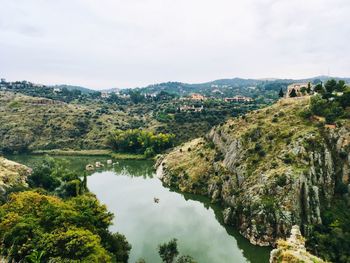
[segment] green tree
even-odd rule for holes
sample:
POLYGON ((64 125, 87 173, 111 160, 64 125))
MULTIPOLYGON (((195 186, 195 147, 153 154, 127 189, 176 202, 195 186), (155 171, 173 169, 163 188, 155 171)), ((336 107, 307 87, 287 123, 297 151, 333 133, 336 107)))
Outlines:
POLYGON ((332 79, 330 80, 328 80, 325 84, 325 88, 328 94, 329 92, 330 94, 334 91, 336 90, 337 84, 336 80, 332 79))
POLYGON ((293 88, 289 95, 289 96, 293 98, 293 97, 297 97, 297 94, 295 89, 293 88))
POLYGON ((314 89, 315 92, 322 94, 324 93, 324 89, 322 83, 320 83, 316 85, 314 89))
POLYGON ((324 115, 324 111, 327 106, 327 100, 323 99, 320 95, 316 95, 311 98, 310 105, 310 109, 312 114, 322 116, 324 115))
POLYGON ((2 241, 0 248, 0 254, 16 262, 20 262, 24 260, 38 260, 39 255, 43 262, 70 262, 75 260, 81 262, 111 262, 112 258, 116 259, 116 262, 127 262, 130 249, 130 245, 126 241, 125 237, 119 234, 111 234, 108 229, 114 216, 107 211, 105 206, 101 205, 95 197, 91 195, 85 195, 72 198, 68 200, 63 200, 57 197, 42 194, 32 191, 26 191, 11 194, 7 203, 0 207, 0 238, 2 241), (34 251, 39 251, 46 252, 40 255, 34 251))
POLYGON ((279 96, 280 98, 284 97, 284 93, 282 89, 282 87, 279 92, 279 96))
POLYGON ((166 134, 162 133, 154 134, 153 132, 137 129, 123 131, 121 130, 117 130, 112 133, 109 138, 109 143, 114 150, 121 152, 138 153, 142 153, 149 156, 153 155, 160 152, 173 146, 174 144, 175 135, 171 134, 166 134))
POLYGON ((311 82, 308 82, 307 90, 306 90, 308 94, 311 94, 311 82))
POLYGON ((177 239, 173 239, 166 243, 159 245, 158 252, 161 258, 164 263, 173 263, 175 259, 179 253, 177 247, 177 239))
POLYGON ((176 261, 176 263, 196 263, 196 262, 192 257, 187 255, 182 255, 184 256, 180 256, 176 261))
POLYGON ((335 90, 339 92, 343 92, 344 91, 346 87, 345 82, 344 80, 339 80, 337 84, 336 85, 335 90))
POLYGON ((342 107, 345 108, 350 107, 350 89, 347 90, 343 92, 345 93, 341 96, 337 98, 337 99, 342 107))

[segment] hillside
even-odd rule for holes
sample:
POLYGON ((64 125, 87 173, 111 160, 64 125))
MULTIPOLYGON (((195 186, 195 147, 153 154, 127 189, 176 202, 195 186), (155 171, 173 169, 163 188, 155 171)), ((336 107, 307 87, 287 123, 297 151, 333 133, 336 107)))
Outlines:
POLYGON ((203 112, 182 112, 178 110, 181 105, 188 103, 196 103, 176 100, 146 101, 142 103, 103 101, 94 101, 79 103, 66 103, 59 100, 53 100, 45 98, 27 96, 22 94, 5 91, 0 91, 0 150, 5 152, 59 149, 65 148, 76 149, 95 149, 108 148, 107 138, 111 131, 118 129, 124 130, 141 128, 156 132, 171 133, 175 134, 177 144, 205 134, 215 125, 223 122, 230 117, 242 114, 252 109, 258 108, 261 104, 229 103, 218 101, 208 101, 201 103, 196 107, 204 106, 203 112))
MULTIPOLYGON (((230 97, 240 95, 246 96, 261 100, 263 102, 272 102, 278 98, 278 93, 282 87, 284 91, 287 87, 287 86, 293 83, 307 83, 309 82, 314 83, 325 82, 331 78, 327 76, 319 76, 315 77, 302 79, 245 79, 241 78, 221 79, 216 80, 203 83, 193 83, 193 84, 178 82, 167 82, 155 84, 140 88, 141 92, 146 93, 158 93, 163 91, 182 96, 187 96, 192 93, 199 93, 207 96, 222 97, 230 97)), ((332 79, 340 80, 341 79, 350 84, 350 78, 342 78, 332 77, 332 79)))
POLYGON ((9 92, 0 92, 0 151, 10 152, 17 151, 46 150, 59 148, 84 149, 91 149, 106 148, 106 138, 109 132, 114 129, 129 127, 131 123, 141 121, 143 117, 135 116, 131 116, 115 107, 111 107, 107 109, 98 104, 88 104, 84 105, 70 104, 58 101, 42 98, 37 98, 9 92))
POLYGON ((65 84, 62 84, 58 85, 50 86, 55 89, 55 88, 58 89, 66 89, 70 91, 78 90, 79 91, 84 94, 93 93, 97 91, 95 90, 93 90, 85 87, 79 86, 69 85, 65 84))
POLYGON ((341 120, 336 128, 325 128, 323 124, 306 118, 304 113, 309 105, 309 97, 293 99, 283 99, 270 107, 248 113, 245 117, 236 118, 216 127, 204 138, 197 139, 182 145, 158 161, 157 172, 165 184, 178 188, 182 191, 206 195, 223 204, 223 212, 226 223, 237 227, 242 235, 249 239, 251 243, 265 246, 275 244, 277 239, 287 237, 292 226, 297 224, 309 240, 308 247, 330 260, 338 259, 335 252, 325 251, 325 247, 331 246, 332 242, 342 243, 341 252, 346 254, 343 258, 350 257, 345 251, 349 244, 340 240, 347 240, 347 216, 350 210, 348 206, 344 211, 349 186, 350 148, 350 120, 341 120), (330 226, 338 221, 339 232, 338 241, 329 239, 326 243, 328 233, 335 236, 330 226))

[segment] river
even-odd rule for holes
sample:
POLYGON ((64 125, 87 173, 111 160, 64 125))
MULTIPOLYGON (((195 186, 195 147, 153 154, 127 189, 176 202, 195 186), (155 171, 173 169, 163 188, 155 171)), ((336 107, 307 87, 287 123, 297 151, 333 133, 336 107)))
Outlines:
MULTIPOLYGON (((164 187, 159 179, 155 177, 152 161, 118 161, 112 166, 106 166, 106 157, 71 157, 54 157, 60 159, 65 159, 70 167, 78 172, 82 172, 86 164, 98 161, 105 163, 105 167, 92 172, 88 179, 88 187, 98 198, 102 203, 106 204, 108 208, 115 216, 111 230, 123 233, 132 246, 129 262, 133 263, 141 257, 148 263, 160 263, 161 260, 157 253, 157 246, 174 238, 178 239, 178 246, 180 254, 191 255, 198 263, 205 263, 268 262, 270 249, 254 246, 241 236, 234 228, 225 226, 224 227, 219 205, 212 204, 207 198, 195 195, 180 193, 168 188, 164 187), (159 198, 159 203, 154 202, 154 198, 159 198)), ((32 167, 44 157, 41 156, 20 155, 6 157, 32 167)))

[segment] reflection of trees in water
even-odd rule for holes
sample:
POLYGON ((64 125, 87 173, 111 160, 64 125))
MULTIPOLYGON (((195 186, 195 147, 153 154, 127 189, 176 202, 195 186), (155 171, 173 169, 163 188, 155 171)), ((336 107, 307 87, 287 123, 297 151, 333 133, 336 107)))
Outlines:
POLYGON ((118 174, 125 175, 131 177, 138 177, 149 178, 153 178, 155 171, 153 165, 155 164, 151 161, 139 160, 125 160, 121 161, 117 161, 115 165, 113 167, 113 171, 118 174))
POLYGON ((240 234, 237 229, 232 226, 228 226, 224 223, 223 214, 223 208, 221 204, 217 203, 212 203, 210 198, 204 196, 187 193, 183 193, 177 190, 178 189, 171 188, 170 191, 175 192, 183 196, 186 201, 191 200, 201 202, 206 209, 212 209, 215 215, 216 220, 223 226, 228 234, 236 239, 238 247, 242 252, 245 258, 249 260, 249 262, 256 263, 264 263, 269 261, 269 257, 271 248, 269 247, 261 247, 252 245, 249 241, 240 234))

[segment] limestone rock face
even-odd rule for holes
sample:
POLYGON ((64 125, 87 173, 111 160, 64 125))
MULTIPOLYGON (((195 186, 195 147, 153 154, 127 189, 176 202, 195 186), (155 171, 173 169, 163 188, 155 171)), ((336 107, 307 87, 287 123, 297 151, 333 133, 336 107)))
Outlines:
POLYGON ((323 260, 313 255, 306 251, 305 244, 305 240, 301 234, 299 226, 295 225, 292 228, 290 237, 286 240, 279 240, 277 243, 277 248, 271 251, 270 258, 270 263, 288 263, 294 262, 317 263, 324 263, 323 260))
POLYGON ((207 195, 214 201, 219 201, 224 205, 223 214, 225 223, 236 226, 242 235, 249 239, 251 243, 263 246, 274 245, 279 238, 286 238, 293 225, 298 225, 306 238, 312 226, 322 223, 321 211, 329 207, 336 190, 342 189, 342 195, 349 198, 350 183, 349 179, 350 163, 350 123, 347 119, 334 129, 328 129, 319 124, 301 117, 301 111, 308 107, 308 98, 297 100, 283 100, 273 106, 247 114, 244 118, 235 118, 222 125, 213 128, 206 138, 199 138, 178 147, 157 162, 157 174, 165 184, 179 189, 185 192, 207 195))
POLYGON ((0 192, 2 192, 6 191, 6 188, 9 187, 16 185, 26 185, 26 181, 27 177, 31 172, 31 169, 25 166, 15 162, 6 159, 2 157, 0 157, 0 192))

